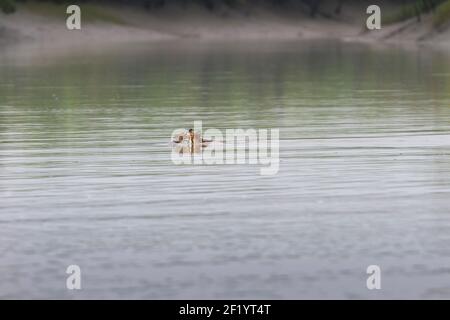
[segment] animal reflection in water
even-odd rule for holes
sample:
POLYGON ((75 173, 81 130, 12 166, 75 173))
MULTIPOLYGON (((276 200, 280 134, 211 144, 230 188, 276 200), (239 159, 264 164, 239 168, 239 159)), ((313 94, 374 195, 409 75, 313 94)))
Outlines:
POLYGON ((187 133, 180 134, 173 140, 174 148, 178 153, 183 154, 196 154, 201 153, 203 149, 207 147, 214 140, 203 139, 199 133, 195 133, 193 129, 189 129, 187 133))

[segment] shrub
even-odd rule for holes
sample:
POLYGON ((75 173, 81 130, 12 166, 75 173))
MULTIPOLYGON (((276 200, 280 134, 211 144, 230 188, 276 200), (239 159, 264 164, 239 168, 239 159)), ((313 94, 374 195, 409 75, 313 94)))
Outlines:
POLYGON ((16 8, 15 5, 14 0, 0 0, 0 10, 7 14, 15 12, 16 8))
POLYGON ((436 8, 436 10, 435 14, 433 18, 433 23, 435 27, 439 27, 445 24, 450 21, 450 0, 448 0, 436 8))

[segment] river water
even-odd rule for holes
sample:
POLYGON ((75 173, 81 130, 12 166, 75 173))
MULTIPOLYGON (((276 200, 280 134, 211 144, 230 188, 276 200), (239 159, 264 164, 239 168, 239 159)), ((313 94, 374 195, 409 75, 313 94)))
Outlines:
POLYGON ((427 48, 380 47, 330 41, 290 43, 158 43, 47 54, 0 49, 0 298, 117 298, 121 299, 308 298, 450 298, 450 52, 427 48), (260 174, 261 165, 175 165, 171 160, 170 135, 175 128, 191 128, 195 120, 201 120, 205 128, 280 128, 280 164, 278 173, 267 177, 260 174), (82 268, 82 290, 66 290, 66 268, 73 263, 82 268), (366 289, 366 267, 377 264, 381 269, 381 290, 366 289))

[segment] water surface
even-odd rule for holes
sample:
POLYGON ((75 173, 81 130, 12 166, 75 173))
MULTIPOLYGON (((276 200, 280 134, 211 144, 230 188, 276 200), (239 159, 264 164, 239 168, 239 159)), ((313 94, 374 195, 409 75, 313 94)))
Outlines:
POLYGON ((0 51, 0 298, 338 298, 450 298, 450 54, 430 49, 380 48, 340 42, 260 43, 205 43, 183 44, 171 42, 43 55, 0 51), (175 166, 170 159, 169 137, 175 128, 192 128, 194 120, 203 120, 203 128, 280 128, 280 170, 276 176, 260 176, 260 165, 175 166), (66 266, 76 264, 82 268, 82 291, 71 292, 66 289, 66 266), (366 290, 366 267, 374 263, 382 268, 382 291, 366 290))

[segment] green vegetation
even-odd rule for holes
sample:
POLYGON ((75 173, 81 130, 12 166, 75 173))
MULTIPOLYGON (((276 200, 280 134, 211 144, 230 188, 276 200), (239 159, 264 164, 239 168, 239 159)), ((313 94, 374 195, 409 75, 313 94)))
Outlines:
MULTIPOLYGON (((185 8, 189 5, 193 4, 202 6, 211 12, 219 9, 228 7, 237 10, 243 10, 250 5, 279 6, 289 7, 289 10, 293 9, 302 11, 313 17, 319 15, 325 4, 331 3, 335 6, 334 14, 340 14, 345 0, 125 0, 81 0, 77 1, 61 0, 16 0, 19 1, 37 4, 45 8, 48 5, 45 3, 53 3, 59 5, 64 5, 78 3, 84 7, 89 3, 104 5, 114 3, 122 5, 131 5, 142 8, 146 10, 155 10, 172 5, 176 5, 185 8)), ((0 0, 0 7, 12 13, 15 0, 0 0)), ((97 11, 92 14, 98 17, 102 20, 116 19, 109 15, 105 15, 97 11)))
POLYGON ((382 23, 385 24, 391 24, 407 20, 408 19, 415 17, 417 14, 417 9, 418 9, 415 4, 410 4, 404 6, 398 11, 382 16, 382 23))
MULTIPOLYGON (((106 22, 114 24, 122 25, 126 25, 127 23, 109 11, 107 7, 101 7, 93 3, 82 3, 82 11, 83 21, 88 22, 106 22)), ((68 3, 56 2, 55 3, 39 1, 40 2, 33 1, 29 1, 24 4, 24 6, 26 9, 39 15, 47 16, 61 19, 65 19, 65 15, 60 13, 65 13, 66 9, 68 3)))
POLYGON ((97 7, 99 6, 92 5, 88 4, 90 5, 84 5, 83 8, 83 13, 85 17, 85 21, 98 22, 108 22, 113 24, 122 25, 127 25, 129 24, 119 17, 108 11, 103 8, 97 7))
POLYGON ((399 10, 392 13, 388 14, 382 16, 382 24, 391 24, 407 20, 415 17, 420 22, 422 14, 436 11, 436 7, 443 2, 449 2, 445 0, 413 0, 411 1, 402 1, 403 4, 399 10))
POLYGON ((435 14, 433 18, 433 23, 435 27, 440 27, 449 22, 450 22, 450 0, 447 0, 447 1, 443 3, 438 7, 437 6, 435 14))
POLYGON ((0 11, 1 11, 7 14, 15 12, 16 9, 14 0, 0 0, 0 11))
MULTIPOLYGON (((320 15, 330 17, 330 10, 330 6, 336 8, 332 12, 336 15, 340 14, 344 9, 345 12, 346 4, 351 0, 125 0, 80 0, 76 2, 83 6, 83 17, 88 21, 100 21, 124 25, 127 23, 106 9, 106 4, 114 3, 122 5, 129 5, 140 7, 144 10, 155 10, 172 5, 176 5, 185 8, 192 4, 203 6, 209 11, 213 11, 227 7, 236 10, 245 10, 250 5, 268 5, 280 7, 284 6, 290 10, 300 10, 313 17, 320 15), (328 10, 323 8, 328 6, 328 10)), ((382 19, 382 23, 386 25, 404 21, 415 17, 419 22, 423 14, 433 12, 433 23, 435 27, 440 27, 450 20, 450 0, 390 0, 389 3, 393 4, 397 4, 398 9, 383 12, 382 19)), ((60 16, 60 13, 63 7, 73 3, 73 1, 67 0, 0 0, 0 11, 7 13, 12 13, 16 11, 16 2, 25 2, 26 6, 35 12, 44 15, 60 16)))

